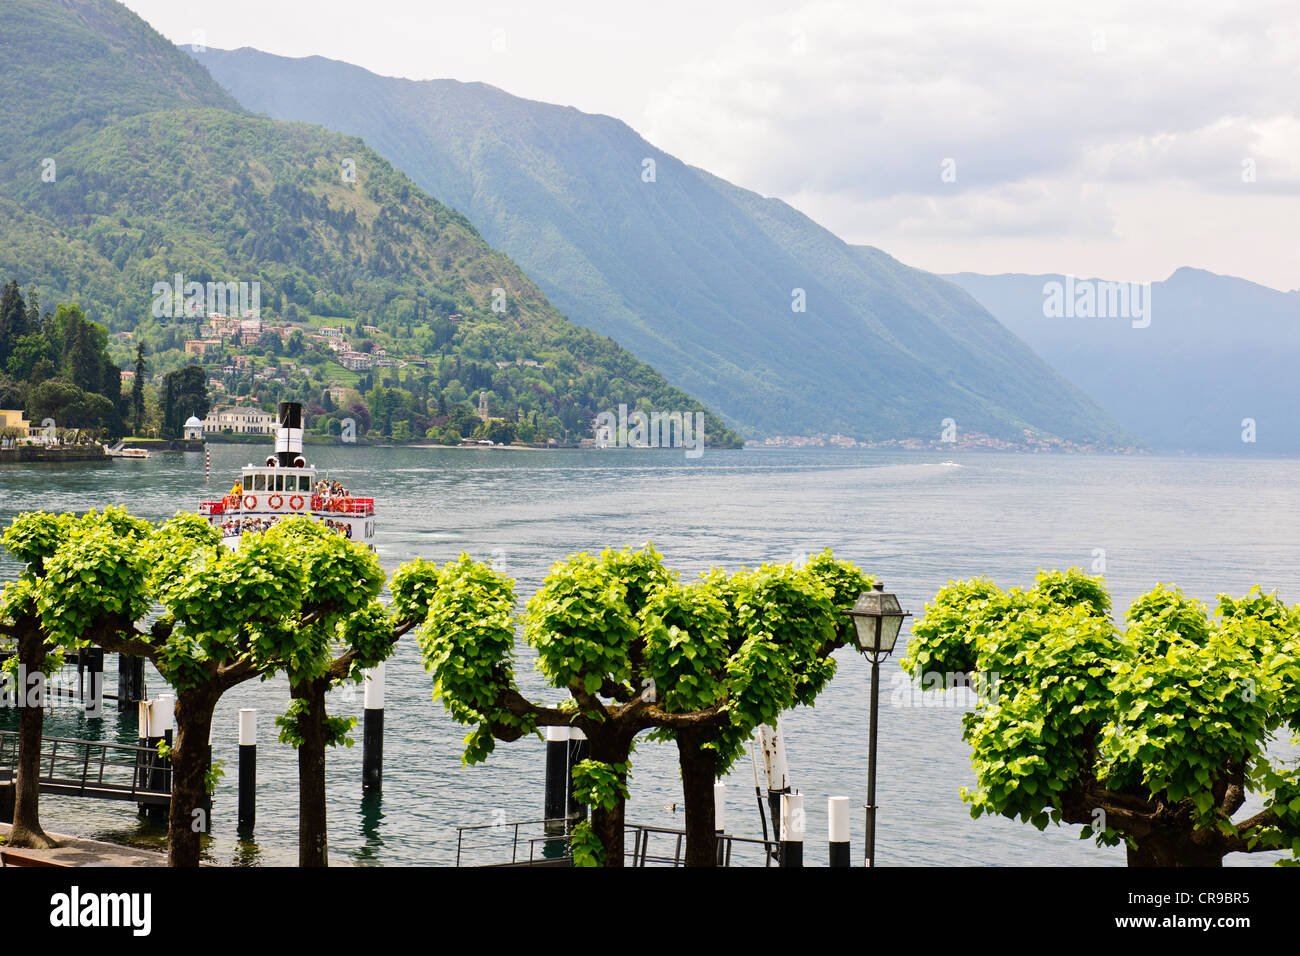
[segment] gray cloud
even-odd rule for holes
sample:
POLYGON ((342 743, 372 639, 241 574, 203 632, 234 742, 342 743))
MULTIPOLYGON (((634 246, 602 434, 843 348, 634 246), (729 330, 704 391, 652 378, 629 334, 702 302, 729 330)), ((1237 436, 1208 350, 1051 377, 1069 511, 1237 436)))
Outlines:
MULTIPOLYGON (((1051 174, 1079 179, 1185 177, 1218 189, 1245 156, 1256 154, 1262 163, 1294 155, 1295 131, 1269 145, 1260 131, 1294 114, 1294 92, 1300 79, 1300 44, 1288 10, 1281 3, 1248 3, 1231 18, 1200 14, 1190 5, 1146 7, 1135 21, 1122 5, 1089 18, 1054 12, 1049 4, 985 4, 975 13, 962 3, 931 3, 908 9, 906 20, 854 5, 830 2, 810 4, 799 15, 807 51, 794 52, 787 18, 771 17, 742 24, 710 59, 689 65, 650 108, 652 139, 696 162, 706 152, 744 181, 759 182, 775 194, 823 190, 858 199, 980 190, 1051 174), (938 170, 945 157, 956 161, 956 183, 942 182, 938 170), (1270 145, 1277 155, 1260 155, 1270 145)), ((1291 162, 1272 162, 1275 187, 1300 185, 1300 171, 1291 162)))

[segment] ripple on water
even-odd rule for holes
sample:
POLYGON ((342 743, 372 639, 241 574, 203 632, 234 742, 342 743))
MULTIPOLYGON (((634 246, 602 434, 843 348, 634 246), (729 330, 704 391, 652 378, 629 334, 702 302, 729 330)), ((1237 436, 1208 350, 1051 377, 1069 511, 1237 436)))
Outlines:
MULTIPOLYGON (((717 564, 731 569, 794 558, 829 546, 881 577, 915 614, 946 580, 987 574, 1004 584, 1027 584, 1038 568, 1090 567, 1102 548, 1115 606, 1121 609, 1157 581, 1173 581, 1201 600, 1258 584, 1300 602, 1300 504, 1291 493, 1292 463, 1184 458, 891 453, 819 450, 710 451, 697 460, 674 454, 588 452, 474 454, 456 450, 313 447, 312 461, 379 503, 378 554, 388 572, 415 556, 447 561, 462 550, 505 566, 523 599, 535 591, 551 565, 571 552, 652 542, 685 578, 717 564)), ((331 753, 326 774, 333 860, 378 866, 455 861, 456 826, 540 816, 545 747, 538 739, 500 745, 484 765, 461 766, 461 729, 435 703, 413 640, 406 639, 388 666, 385 780, 380 798, 363 798, 360 786, 361 744, 331 753)), ((997 865, 1050 864, 1123 865, 1122 850, 1100 850, 1078 839, 1076 828, 1039 831, 1014 821, 970 818, 956 791, 974 783, 957 707, 899 690, 896 656, 882 667, 878 855, 882 863, 997 865)), ((278 679, 241 686, 224 697, 216 714, 214 756, 227 770, 216 791, 211 859, 235 865, 295 864, 297 763, 292 748, 276 742, 273 719, 287 706, 287 684, 278 679), (234 838, 237 709, 259 708, 259 807, 255 843, 234 838)), ((148 461, 0 467, 0 522, 26 510, 77 511, 117 503, 155 521, 227 489, 240 465, 263 458, 265 446, 212 445, 212 483, 204 487, 202 453, 159 453, 148 461)), ((795 711, 785 721, 792 781, 806 796, 810 844, 825 840, 826 795, 850 795, 854 853, 862 848, 869 668, 860 657, 841 650, 838 675, 815 708, 795 711)), ((628 819, 650 825, 681 826, 675 748, 642 742, 634 755, 628 819)), ((136 816, 132 806, 52 796, 44 803, 47 823, 101 838, 161 847, 166 830, 136 816)), ((759 836, 752 767, 746 758, 726 780, 729 830, 759 836)), ((67 709, 50 711, 47 732, 133 741, 133 719, 90 721, 67 709)), ((539 700, 557 699, 531 666, 536 655, 521 645, 517 669, 521 688, 539 700)), ((333 693, 331 712, 360 716, 360 694, 333 693)), ((12 580, 18 569, 3 555, 0 574, 12 580)), ((0 711, 0 727, 17 726, 14 711, 0 711)), ((825 860, 822 847, 809 845, 809 864, 825 860)), ((1263 853, 1228 863, 1270 864, 1263 853)), ((150 692, 163 689, 151 670, 150 692)))

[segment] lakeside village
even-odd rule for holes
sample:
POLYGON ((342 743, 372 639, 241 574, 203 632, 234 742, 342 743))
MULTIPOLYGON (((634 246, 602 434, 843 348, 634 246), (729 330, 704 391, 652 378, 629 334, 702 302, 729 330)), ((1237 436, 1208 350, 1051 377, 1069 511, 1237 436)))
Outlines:
POLYGON ((1138 448, 1074 442, 1025 430, 1022 436, 990 436, 960 426, 949 417, 937 422, 935 436, 876 439, 846 435, 788 435, 743 439, 675 390, 636 396, 632 402, 601 408, 595 396, 609 392, 605 371, 576 366, 562 354, 518 352, 506 340, 491 348, 479 333, 482 317, 454 311, 420 329, 389 322, 383 327, 304 313, 290 302, 282 315, 263 313, 253 295, 252 308, 217 308, 161 325, 147 317, 137 330, 111 332, 68 304, 42 314, 34 287, 25 294, 14 280, 5 286, 0 307, 8 333, 0 337, 0 460, 43 460, 103 457, 96 444, 124 442, 127 450, 197 449, 203 441, 270 441, 276 424, 272 411, 282 400, 303 405, 305 441, 350 444, 394 443, 451 447, 510 446, 543 449, 632 447, 685 449, 693 459, 705 448, 774 447, 873 448, 920 451, 961 449, 1080 453, 1134 453, 1138 448), (457 335, 475 334, 474 348, 453 349, 457 335), (512 358, 482 358, 503 351, 512 358))
POLYGON ((953 428, 954 435, 931 438, 911 438, 880 440, 860 440, 840 434, 830 434, 774 436, 746 444, 753 446, 796 448, 856 448, 923 451, 953 449, 967 450, 1070 453, 1077 454, 1143 454, 1143 448, 1105 443, 1080 443, 1050 435, 1038 434, 1029 429, 1023 429, 1023 437, 1016 439, 1001 438, 974 431, 959 431, 953 428))
POLYGON ((648 414, 705 415, 709 447, 741 447, 741 439, 696 401, 641 369, 611 366, 605 341, 591 336, 552 345, 520 333, 519 324, 492 307, 424 303, 418 313, 374 325, 338 315, 341 305, 327 301, 314 306, 331 314, 313 314, 289 301, 278 314, 252 307, 218 307, 199 314, 120 316, 108 328, 89 318, 76 304, 59 304, 53 312, 41 310, 34 285, 23 291, 13 279, 0 290, 0 408, 20 412, 3 436, 6 444, 51 446, 105 439, 135 443, 183 441, 191 419, 198 419, 202 440, 269 440, 269 414, 283 400, 302 404, 307 442, 373 443, 574 448, 595 443, 595 420, 621 403, 648 414))

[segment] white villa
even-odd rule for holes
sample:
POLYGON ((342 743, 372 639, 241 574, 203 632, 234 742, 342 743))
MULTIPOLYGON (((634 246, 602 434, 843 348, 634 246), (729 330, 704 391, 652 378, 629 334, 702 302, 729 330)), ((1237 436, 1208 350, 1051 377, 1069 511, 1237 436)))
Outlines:
POLYGON ((202 424, 202 429, 205 434, 219 433, 226 429, 242 434, 276 434, 277 422, 275 416, 258 408, 237 406, 211 410, 202 424))

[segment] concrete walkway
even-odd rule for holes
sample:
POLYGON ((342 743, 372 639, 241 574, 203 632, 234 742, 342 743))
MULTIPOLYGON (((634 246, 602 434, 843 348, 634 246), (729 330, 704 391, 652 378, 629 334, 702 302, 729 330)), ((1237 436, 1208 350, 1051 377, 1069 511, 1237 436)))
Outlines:
MULTIPOLYGON (((11 849, 4 843, 0 843, 0 860, 7 855, 22 858, 5 860, 5 865, 16 866, 22 865, 84 867, 166 867, 166 854, 59 834, 47 831, 48 835, 61 845, 49 850, 11 849)), ((11 828, 8 824, 0 823, 0 837, 7 838, 11 828)))

